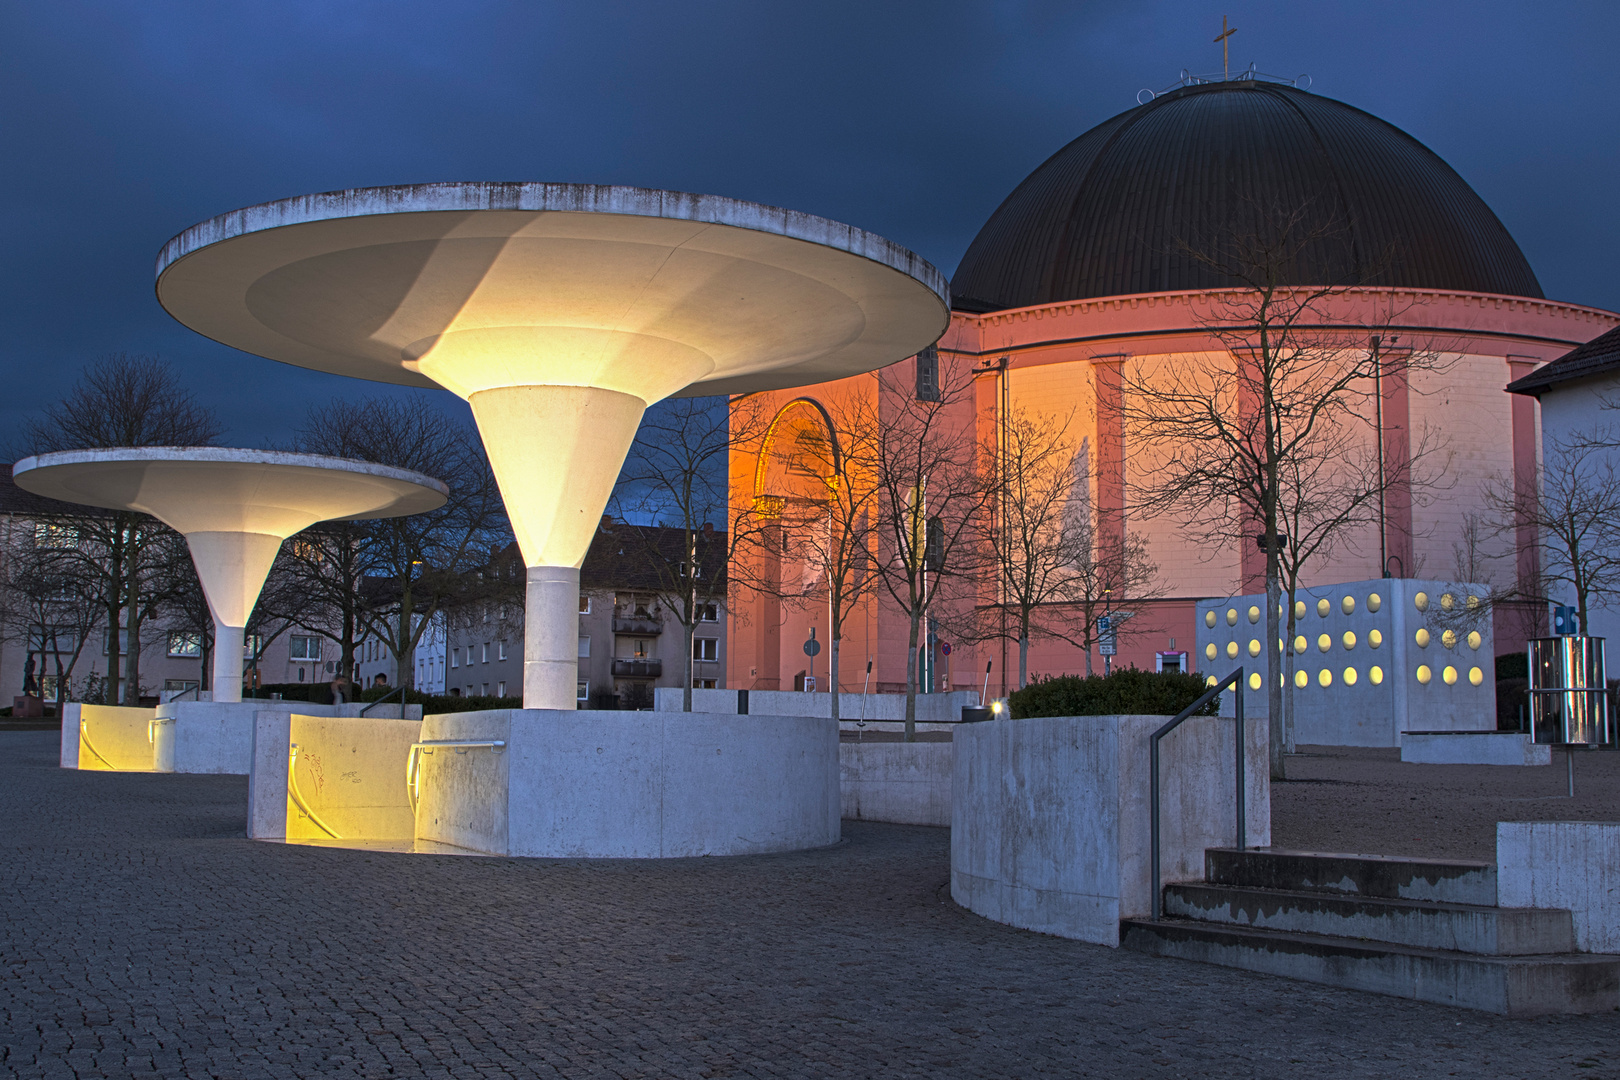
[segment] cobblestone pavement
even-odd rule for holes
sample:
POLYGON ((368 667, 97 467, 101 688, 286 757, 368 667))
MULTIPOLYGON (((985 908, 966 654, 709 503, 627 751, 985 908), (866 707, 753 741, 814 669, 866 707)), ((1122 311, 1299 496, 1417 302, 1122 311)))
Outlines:
POLYGON ((0 733, 1 1072, 24 1077, 1020 1077, 1620 1077, 1620 1015, 1521 1022, 1101 948, 1014 930, 971 916, 948 901, 945 830, 846 823, 843 845, 786 856, 647 862, 519 860, 384 854, 255 843, 243 839, 244 778, 63 772, 55 768, 51 733, 0 733))

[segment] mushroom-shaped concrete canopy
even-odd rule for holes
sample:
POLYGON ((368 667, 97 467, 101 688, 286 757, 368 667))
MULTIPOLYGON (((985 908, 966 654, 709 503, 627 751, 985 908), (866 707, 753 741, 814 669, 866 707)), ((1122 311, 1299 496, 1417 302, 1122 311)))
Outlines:
POLYGON ((98 507, 148 513, 184 534, 215 622, 214 701, 240 701, 244 628, 283 540, 321 520, 355 520, 403 516, 435 509, 445 502, 448 490, 441 482, 414 472, 363 462, 325 456, 225 448, 149 447, 62 451, 21 459, 12 468, 16 485, 41 496, 98 507))
POLYGON ((669 395, 733 394, 819 382, 867 372, 910 356, 937 340, 949 323, 945 278, 925 260, 879 237, 821 218, 725 198, 620 187, 553 184, 451 183, 343 191, 259 205, 202 222, 171 240, 158 259, 157 297, 180 322, 227 345, 293 364, 386 382, 442 386, 469 400, 529 570, 524 696, 527 707, 575 707, 578 570, 645 407, 669 395))

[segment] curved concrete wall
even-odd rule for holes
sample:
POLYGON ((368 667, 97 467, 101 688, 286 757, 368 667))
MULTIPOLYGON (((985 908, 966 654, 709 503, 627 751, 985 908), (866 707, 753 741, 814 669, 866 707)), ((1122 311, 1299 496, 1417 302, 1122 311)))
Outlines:
MULTIPOLYGON (((1104 716, 1002 720, 960 725, 955 731, 952 788, 951 888, 954 900, 982 916, 1022 928, 1112 946, 1118 945, 1120 920, 1151 913, 1149 736, 1169 718, 1153 716, 1104 716)), ((1196 716, 1161 741, 1161 873, 1163 883, 1202 879, 1205 849, 1236 844, 1236 769, 1234 721, 1224 718, 1196 716)), ((1270 845, 1268 742, 1264 720, 1246 724, 1245 774, 1248 846, 1270 845)))
POLYGON ((167 733, 152 723, 156 714, 152 708, 123 707, 70 703, 65 706, 62 730, 60 763, 62 767, 96 771, 172 771, 172 758, 159 743, 167 733))
POLYGON ((518 856, 647 858, 780 852, 830 845, 840 839, 838 740, 836 725, 827 718, 624 712, 581 713, 557 710, 495 710, 427 716, 422 725, 422 740, 504 741, 501 753, 488 748, 440 749, 422 759, 416 837, 495 854, 518 856))
MULTIPOLYGON (((252 769, 256 714, 263 711, 314 716, 358 716, 366 704, 323 705, 304 702, 273 700, 249 700, 240 702, 185 701, 171 702, 156 707, 158 719, 172 719, 173 771, 182 773, 250 775, 252 769)), ((389 703, 374 707, 367 716, 377 719, 401 717, 401 706, 389 703)), ((406 718, 420 719, 422 706, 412 705, 404 708, 406 718)))

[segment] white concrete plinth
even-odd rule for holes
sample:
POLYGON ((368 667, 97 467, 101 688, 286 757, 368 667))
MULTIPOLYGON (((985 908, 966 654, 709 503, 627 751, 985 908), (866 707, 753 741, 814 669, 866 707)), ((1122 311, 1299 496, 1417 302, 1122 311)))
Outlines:
POLYGON ((845 740, 839 744, 841 814, 846 819, 947 827, 951 824, 951 804, 952 742, 866 742, 845 740))
POLYGON ((1549 908, 1571 910, 1578 951, 1620 955, 1620 822, 1499 822, 1497 834, 1498 904, 1505 908, 1549 908))
MULTIPOLYGON (((952 897, 983 916, 1012 926, 1117 947, 1120 919, 1151 914, 1149 737, 1168 717, 1108 716, 995 720, 958 726, 955 732, 952 784, 952 897)), ((1203 879, 1205 848, 1233 846, 1236 842, 1235 741, 1232 719, 1195 716, 1161 742, 1161 870, 1163 882, 1203 879)), ((1247 844, 1262 847, 1270 844, 1269 778, 1265 724, 1246 724, 1247 844)))
MULTIPOLYGON (((366 704, 323 705, 292 701, 249 700, 234 702, 171 702, 157 707, 159 740, 171 740, 172 771, 179 773, 248 775, 251 771, 256 713, 267 710, 289 715, 295 712, 323 716, 358 716, 366 704)), ((389 703, 376 706, 368 715, 379 718, 401 716, 400 705, 389 703)), ((407 715, 420 718, 421 706, 406 706, 407 715)))
POLYGON ((838 734, 826 718, 615 712, 580 714, 572 711, 519 709, 428 716, 422 726, 423 741, 503 742, 504 748, 439 749, 421 757, 416 837, 493 854, 520 856, 646 858, 779 852, 826 846, 839 840, 838 734))
POLYGON ((1409 732, 1402 732, 1401 761, 1409 763, 1453 765, 1537 766, 1551 764, 1551 746, 1535 744, 1532 735, 1515 732, 1409 732))

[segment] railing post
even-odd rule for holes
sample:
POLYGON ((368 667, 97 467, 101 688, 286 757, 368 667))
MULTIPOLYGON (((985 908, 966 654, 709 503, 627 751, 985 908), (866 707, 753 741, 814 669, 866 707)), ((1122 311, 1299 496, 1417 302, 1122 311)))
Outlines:
POLYGON ((1162 916, 1162 903, 1160 857, 1159 752, 1159 736, 1156 732, 1150 739, 1150 795, 1152 811, 1151 822, 1151 848, 1152 916, 1155 922, 1162 916))
POLYGON ((1245 688, 1240 669, 1240 676, 1235 687, 1235 711, 1237 750, 1236 757, 1237 761, 1236 784, 1237 845, 1239 850, 1246 849, 1246 808, 1245 785, 1246 761, 1245 716, 1245 688))

